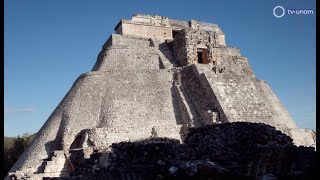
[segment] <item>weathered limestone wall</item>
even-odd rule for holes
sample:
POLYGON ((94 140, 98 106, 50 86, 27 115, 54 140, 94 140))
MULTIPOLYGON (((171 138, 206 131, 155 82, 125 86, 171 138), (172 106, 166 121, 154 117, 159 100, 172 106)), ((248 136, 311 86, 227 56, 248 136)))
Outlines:
POLYGON ((246 59, 239 56, 238 50, 233 48, 234 49, 226 50, 229 48, 214 48, 216 55, 212 57, 215 57, 219 65, 212 65, 196 64, 199 73, 203 73, 208 81, 213 91, 221 105, 226 115, 229 122, 241 121, 260 122, 276 126, 276 125, 272 120, 272 115, 267 105, 265 104, 264 99, 261 99, 260 89, 258 87, 258 83, 246 59), (230 53, 224 53, 226 52, 232 52, 230 53))
POLYGON ((171 26, 172 27, 177 30, 185 29, 190 27, 190 23, 186 21, 182 21, 171 19, 167 20, 169 21, 169 23, 171 26))
POLYGON ((187 97, 187 101, 192 110, 191 112, 193 115, 193 125, 197 127, 203 125, 216 123, 227 122, 227 120, 219 102, 216 96, 212 90, 204 74, 199 74, 198 70, 197 70, 196 66, 192 65, 185 68, 181 71, 181 83, 183 86, 183 92, 185 97, 187 97))
MULTIPOLYGON (((120 141, 144 138, 150 136, 152 128, 155 128, 158 136, 165 136, 180 139, 180 127, 175 119, 176 114, 173 105, 171 87, 172 89, 173 73, 167 70, 168 67, 172 67, 173 58, 165 42, 159 39, 141 38, 117 35, 113 35, 104 46, 99 56, 93 71, 105 72, 109 78, 105 80, 111 92, 106 93, 101 105, 101 109, 106 111, 101 111, 98 127, 102 130, 94 137, 99 137, 107 142, 118 142, 120 141)), ((99 138, 95 138, 98 145, 99 143, 99 138)))
POLYGON ((24 169, 30 167, 39 167, 43 161, 40 160, 47 158, 50 152, 58 149, 69 148, 77 133, 78 133, 85 127, 94 127, 96 124, 99 117, 99 104, 103 90, 101 80, 101 76, 87 74, 79 77, 70 90, 45 123, 37 134, 37 135, 17 161, 13 166, 10 171, 14 171, 24 169))
POLYGON ((298 146, 309 146, 316 147, 316 136, 315 132, 311 129, 307 128, 292 128, 291 130, 290 128, 288 135, 292 137, 293 141, 294 144, 298 146))
POLYGON ((91 71, 103 71, 115 69, 120 70, 155 70, 167 68, 172 67, 175 62, 173 57, 167 46, 167 43, 160 39, 146 38, 140 38, 124 36, 116 35, 112 35, 104 45, 102 50, 99 54, 96 63, 91 71))
POLYGON ((155 127, 159 136, 166 136, 164 135, 179 137, 179 129, 175 120, 175 116, 173 106, 171 89, 172 83, 172 74, 167 72, 164 70, 159 70, 155 71, 143 71, 139 72, 135 71, 107 71, 108 79, 104 79, 108 85, 110 90, 102 101, 101 107, 103 111, 100 114, 100 119, 98 127, 107 127, 110 133, 117 133, 119 137, 122 135, 125 139, 148 137, 150 136, 152 127, 155 127))
POLYGON ((131 20, 127 20, 123 19, 119 22, 115 29, 117 34, 139 37, 150 38, 155 38, 171 40, 173 39, 173 31, 179 31, 183 29, 187 29, 199 31, 204 32, 208 32, 215 33, 215 42, 216 40, 220 46, 226 46, 225 41, 225 35, 217 24, 207 23, 203 22, 199 22, 195 20, 191 20, 187 22, 185 21, 180 21, 168 19, 167 17, 156 15, 146 15, 136 14, 132 16, 131 20))
POLYGON ((31 171, 37 171, 36 168, 41 166, 42 160, 48 157, 50 152, 59 149, 70 149, 84 129, 92 129, 99 128, 102 133, 96 133, 96 144, 106 141, 108 146, 111 143, 125 140, 145 138, 150 137, 153 127, 157 133, 157 137, 165 136, 180 139, 180 134, 181 125, 177 125, 172 98, 172 93, 173 73, 164 68, 169 61, 170 57, 165 56, 156 41, 143 39, 121 38, 115 36, 116 41, 112 39, 106 44, 112 44, 103 50, 92 72, 86 73, 79 77, 63 100, 46 122, 32 142, 10 171, 12 172, 30 167, 36 167, 31 171))
POLYGON ((121 20, 115 29, 117 34, 133 36, 140 37, 151 38, 168 39, 172 39, 172 29, 169 23, 169 19, 166 17, 155 15, 149 15, 147 16, 137 14, 133 16, 131 20, 121 20))
POLYGON ((121 33, 123 35, 128 35, 140 37, 151 38, 171 39, 172 39, 172 28, 168 27, 158 26, 147 26, 143 24, 132 24, 127 22, 123 22, 121 26, 121 30, 117 30, 117 33, 121 33))
MULTIPOLYGON (((215 41, 216 41, 218 45, 222 46, 226 46, 225 39, 225 35, 217 24, 208 23, 204 22, 199 22, 195 20, 190 20, 192 21, 189 21, 190 26, 192 30, 196 30, 196 31, 201 33, 208 32, 214 32, 215 34, 215 41)), ((191 39, 193 39, 193 37, 188 37, 191 39)), ((206 40, 206 38, 205 38, 202 40, 206 40)), ((198 38, 196 35, 195 38, 198 38)), ((194 33, 193 31, 192 33, 194 33)))
POLYGON ((105 50, 110 46, 114 46, 118 45, 123 46, 132 46, 133 48, 136 47, 149 47, 151 42, 150 43, 150 38, 135 37, 131 36, 123 36, 119 34, 112 34, 108 39, 104 45, 103 45, 102 49, 105 50))
POLYGON ((118 46, 111 46, 105 53, 101 60, 102 62, 99 68, 98 69, 102 71, 114 69, 119 70, 142 70, 146 69, 155 70, 159 69, 160 65, 158 52, 156 49, 148 48, 130 48, 118 46))
POLYGON ((278 98, 272 91, 268 84, 263 80, 259 80, 258 83, 261 90, 261 97, 268 106, 272 114, 272 118, 277 128, 288 135, 293 138, 293 143, 298 146, 311 146, 315 147, 316 145, 316 140, 315 133, 313 130, 309 129, 298 128, 289 113, 278 98))
POLYGON ((244 76, 233 76, 232 78, 227 76, 223 76, 223 75, 218 78, 213 77, 211 73, 205 73, 206 77, 212 78, 209 81, 213 90, 217 96, 226 115, 229 122, 242 121, 257 122, 261 122, 272 125, 276 125, 270 120, 271 118, 271 114, 266 105, 259 97, 259 92, 256 88, 255 84, 254 79, 247 78, 244 76))
MULTIPOLYGON (((215 31, 205 31, 202 29, 184 29, 179 32, 175 37, 173 42, 174 46, 174 53, 177 60, 181 66, 185 65, 196 64, 198 63, 198 59, 197 52, 198 49, 204 49, 207 51, 208 59, 208 63, 213 63, 218 64, 217 59, 213 57, 215 57, 215 47, 225 47, 225 41, 221 42, 221 36, 219 39, 219 33, 215 31)), ((223 48, 227 50, 227 54, 233 55, 237 55, 239 52, 239 50, 234 48, 223 48)))
POLYGON ((260 80, 258 82, 261 88, 262 92, 261 94, 264 99, 264 100, 269 107, 272 112, 272 116, 274 120, 278 124, 284 127, 291 128, 297 128, 296 124, 295 123, 289 113, 277 97, 272 91, 266 82, 267 81, 260 80))
POLYGON ((134 14, 131 19, 130 22, 139 24, 138 23, 147 25, 162 26, 170 26, 168 17, 166 17, 158 15, 152 15, 138 14, 134 14))

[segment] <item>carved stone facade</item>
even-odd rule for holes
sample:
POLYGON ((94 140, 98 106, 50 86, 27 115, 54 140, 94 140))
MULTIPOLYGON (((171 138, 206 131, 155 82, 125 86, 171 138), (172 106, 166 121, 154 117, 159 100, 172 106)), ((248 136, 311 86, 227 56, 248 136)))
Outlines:
POLYGON ((116 34, 112 34, 103 47, 91 72, 85 73, 80 76, 37 134, 25 151, 11 169, 11 173, 20 173, 29 172, 37 174, 48 173, 43 171, 44 159, 50 157, 51 152, 82 148, 90 148, 103 149, 115 142, 136 140, 154 136, 155 132, 158 137, 168 137, 183 140, 190 127, 197 127, 209 124, 241 121, 265 123, 273 126, 287 134, 292 136, 296 145, 315 146, 315 139, 314 132, 310 130, 299 130, 287 111, 265 81, 259 80, 255 77, 247 58, 241 56, 239 49, 227 46, 225 42, 225 36, 217 24, 199 22, 194 20, 186 21, 179 21, 156 15, 144 15, 138 14, 133 16, 131 20, 121 20, 115 29, 116 34))

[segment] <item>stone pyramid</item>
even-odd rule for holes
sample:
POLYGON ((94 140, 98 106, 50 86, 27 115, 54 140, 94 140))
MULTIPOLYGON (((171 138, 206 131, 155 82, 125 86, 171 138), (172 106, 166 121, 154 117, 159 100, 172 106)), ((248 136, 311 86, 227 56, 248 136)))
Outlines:
POLYGON ((36 135, 34 139, 11 169, 10 174, 45 174, 49 176, 62 176, 65 168, 66 154, 70 149, 85 148, 92 147, 98 149, 103 149, 115 142, 137 140, 153 136, 174 138, 183 140, 190 127, 202 126, 208 124, 242 121, 263 123, 271 125, 292 137, 296 145, 315 146, 315 136, 313 131, 309 129, 299 129, 283 105, 264 80, 257 80, 250 66, 248 59, 242 56, 239 49, 227 46, 225 40, 225 35, 217 24, 205 23, 194 20, 186 21, 173 20, 163 16, 135 14, 130 20, 122 19, 115 28, 115 34, 112 34, 103 46, 92 71, 82 74, 75 82, 69 91, 36 135))

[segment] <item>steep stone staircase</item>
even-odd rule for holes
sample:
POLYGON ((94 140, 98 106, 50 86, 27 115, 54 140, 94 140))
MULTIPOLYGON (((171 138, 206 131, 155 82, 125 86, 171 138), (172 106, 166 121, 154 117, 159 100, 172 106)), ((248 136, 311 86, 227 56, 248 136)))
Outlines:
POLYGON ((225 74, 217 74, 211 70, 198 68, 199 73, 203 73, 206 77, 213 91, 216 95, 219 100, 224 111, 229 120, 234 121, 253 121, 264 122, 271 119, 271 112, 265 104, 261 98, 259 86, 255 79, 249 78, 245 76, 239 75, 232 75, 232 77, 225 74))
POLYGON ((64 150, 58 150, 57 151, 53 151, 50 159, 44 162, 43 174, 47 177, 64 177, 69 175, 71 169, 67 161, 67 156, 64 150))
POLYGON ((69 164, 67 160, 67 155, 64 150, 59 150, 51 152, 50 157, 46 160, 41 160, 42 164, 39 168, 35 167, 26 168, 22 171, 17 171, 14 173, 14 177, 9 177, 6 179, 24 179, 41 180, 45 177, 68 177, 70 172, 72 171, 72 169, 69 164))
POLYGON ((162 60, 164 64, 166 69, 171 68, 175 65, 175 60, 170 49, 169 48, 167 43, 165 42, 159 45, 158 53, 161 60, 162 60))

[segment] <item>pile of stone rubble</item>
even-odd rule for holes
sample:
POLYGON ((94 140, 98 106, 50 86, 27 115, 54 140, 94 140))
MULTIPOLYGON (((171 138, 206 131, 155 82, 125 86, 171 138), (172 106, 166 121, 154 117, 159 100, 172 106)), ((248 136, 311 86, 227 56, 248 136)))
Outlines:
POLYGON ((258 155, 260 151, 260 148, 267 147, 278 147, 292 145, 292 139, 288 136, 284 134, 280 131, 271 126, 260 123, 254 123, 237 122, 233 123, 228 123, 216 125, 206 126, 198 128, 190 128, 189 133, 184 142, 189 148, 187 149, 192 151, 191 153, 195 159, 212 159, 219 162, 226 161, 238 161, 239 158, 251 156, 258 155))
POLYGON ((119 169, 144 170, 154 177, 163 178, 193 177, 195 178, 210 177, 226 179, 229 178, 261 178, 265 175, 271 175, 282 178, 304 177, 312 164, 311 160, 315 153, 313 148, 305 147, 297 147, 292 144, 292 139, 278 130, 271 126, 260 123, 235 122, 208 126, 197 128, 191 128, 183 144, 176 140, 165 138, 155 138, 142 141, 132 142, 123 142, 112 145, 112 151, 108 159, 108 165, 106 169, 109 172, 118 171, 119 169), (297 158, 297 155, 307 157, 303 160, 297 158))
POLYGON ((82 163, 76 162, 77 158, 73 159, 76 170, 69 179, 91 179, 88 177, 99 179, 118 179, 122 180, 129 179, 236 179, 310 179, 315 170, 315 152, 313 147, 298 147, 292 144, 292 139, 288 136, 277 130, 274 127, 260 123, 235 122, 237 123, 230 123, 211 125, 199 128, 191 128, 182 145, 178 140, 166 138, 153 138, 132 142, 126 142, 114 143, 109 151, 104 153, 98 152, 91 154, 90 163, 82 163))

